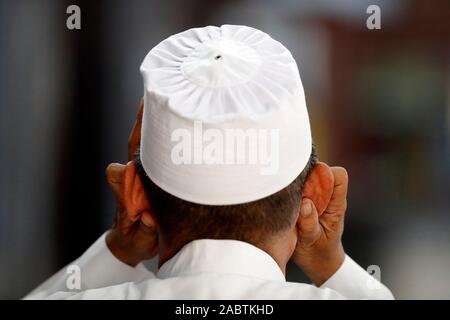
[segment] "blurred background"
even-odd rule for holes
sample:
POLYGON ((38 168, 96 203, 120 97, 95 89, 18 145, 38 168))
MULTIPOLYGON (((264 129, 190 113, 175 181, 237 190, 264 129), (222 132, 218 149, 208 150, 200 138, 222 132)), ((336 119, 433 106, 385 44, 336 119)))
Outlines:
MULTIPOLYGON (((291 50, 298 63, 312 123, 313 134, 321 159, 331 164, 346 166, 350 177, 349 201, 344 242, 347 252, 364 267, 379 265, 382 279, 399 299, 450 299, 450 107, 450 1, 405 0, 401 1, 329 0, 255 0, 175 1, 114 0, 102 1, 0 0, 0 299, 19 299, 60 268, 80 255, 113 221, 114 203, 104 178, 104 170, 109 162, 126 162, 126 145, 143 90, 138 68, 148 51, 165 37, 192 27, 227 24, 246 24, 267 32, 291 50), (68 30, 66 9, 71 3, 81 7, 81 30, 68 30), (381 31, 366 28, 367 8, 372 3, 381 8, 381 31)), ((288 271, 288 280, 300 281, 306 278, 292 265, 288 271)))

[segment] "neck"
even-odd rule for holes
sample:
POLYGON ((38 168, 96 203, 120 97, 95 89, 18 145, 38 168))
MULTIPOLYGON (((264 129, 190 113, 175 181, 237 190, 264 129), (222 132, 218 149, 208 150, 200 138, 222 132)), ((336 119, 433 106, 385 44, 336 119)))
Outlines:
MULTIPOLYGON (((270 241, 266 241, 259 244, 249 243, 255 246, 264 251, 272 257, 279 267, 283 274, 286 274, 286 266, 292 254, 293 250, 289 245, 286 245, 287 242, 282 243, 283 241, 271 239, 270 241)), ((167 246, 164 241, 159 241, 159 259, 158 268, 160 268, 165 262, 169 260, 179 252, 183 247, 189 243, 193 240, 174 245, 167 246)))

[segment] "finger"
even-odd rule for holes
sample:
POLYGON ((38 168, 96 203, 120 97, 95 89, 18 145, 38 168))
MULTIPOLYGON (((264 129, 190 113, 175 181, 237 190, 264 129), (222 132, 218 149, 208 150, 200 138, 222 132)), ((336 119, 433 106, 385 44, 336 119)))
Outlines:
POLYGON ((141 130, 142 124, 142 120, 144 104, 144 100, 142 99, 141 98, 140 108, 136 118, 136 120, 129 137, 128 142, 128 161, 129 161, 133 160, 137 149, 139 148, 140 142, 141 130))
POLYGON ((107 181, 111 189, 116 197, 121 196, 123 188, 122 183, 123 185, 123 181, 125 169, 125 165, 124 165, 117 163, 112 163, 107 166, 106 171, 105 170, 106 174, 107 181))
POLYGON ((308 245, 313 244, 317 240, 320 235, 320 231, 319 216, 316 208, 312 200, 307 198, 303 198, 301 207, 300 212, 300 217, 298 225, 299 230, 299 234, 300 240, 303 244, 308 245))
POLYGON ((111 163, 107 166, 106 170, 106 174, 108 182, 113 184, 118 183, 122 183, 123 181, 123 177, 125 170, 125 165, 118 163, 111 163))
POLYGON ((331 169, 333 173, 334 177, 334 184, 333 191, 330 202, 325 211, 325 214, 345 214, 347 203, 348 180, 348 176, 347 172, 344 168, 340 167, 332 167, 331 169))
POLYGON ((156 228, 156 221, 152 215, 148 212, 143 212, 141 218, 140 217, 141 226, 144 232, 150 233, 151 232, 155 232, 156 228))

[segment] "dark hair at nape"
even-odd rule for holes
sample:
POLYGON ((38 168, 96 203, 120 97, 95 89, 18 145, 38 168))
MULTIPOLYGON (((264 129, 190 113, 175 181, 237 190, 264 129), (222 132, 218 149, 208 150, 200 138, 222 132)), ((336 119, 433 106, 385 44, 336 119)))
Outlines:
POLYGON ((279 232, 285 230, 291 226, 294 218, 300 209, 302 191, 306 180, 317 162, 316 148, 313 143, 310 159, 304 169, 294 181, 282 190, 262 199, 246 203, 234 205, 202 205, 183 200, 172 195, 163 190, 151 181, 143 168, 140 157, 140 150, 136 151, 135 162, 138 173, 143 183, 152 211, 155 216, 163 237, 168 245, 180 247, 191 241, 199 239, 230 239, 244 241, 256 245, 262 243, 279 232))

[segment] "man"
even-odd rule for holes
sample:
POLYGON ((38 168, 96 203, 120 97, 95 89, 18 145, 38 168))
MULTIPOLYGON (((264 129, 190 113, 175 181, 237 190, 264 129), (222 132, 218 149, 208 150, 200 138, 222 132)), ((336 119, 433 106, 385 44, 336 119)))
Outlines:
POLYGON ((370 276, 345 253, 341 241, 344 224, 348 178, 345 169, 318 162, 312 142, 303 91, 295 62, 287 49, 264 33, 248 26, 226 26, 192 29, 168 38, 150 51, 140 68, 144 78, 145 95, 134 127, 130 136, 127 165, 111 164, 106 171, 108 182, 116 198, 117 218, 113 227, 72 264, 80 268, 81 287, 71 291, 67 285, 68 276, 64 268, 26 298, 78 299, 391 299, 392 295, 388 289, 370 276), (285 281, 286 265, 290 258, 310 278, 313 284, 291 283, 285 281), (157 255, 159 259, 158 272, 154 275, 140 263, 157 255))

